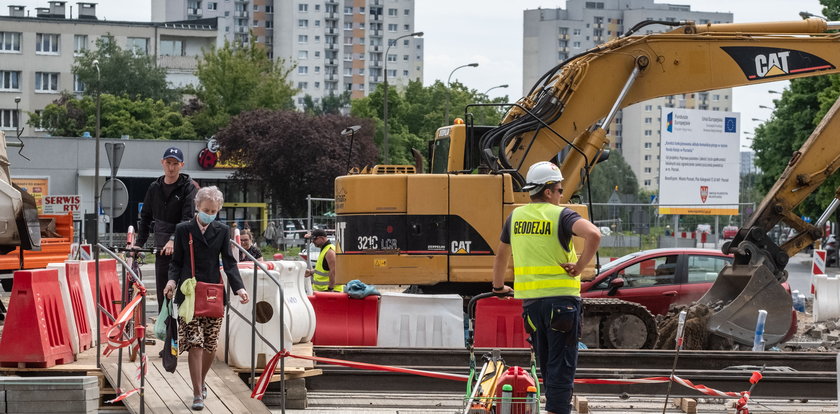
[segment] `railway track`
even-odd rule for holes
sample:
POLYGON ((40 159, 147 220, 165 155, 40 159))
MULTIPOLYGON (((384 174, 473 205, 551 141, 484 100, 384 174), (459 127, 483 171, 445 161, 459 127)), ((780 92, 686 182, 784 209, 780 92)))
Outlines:
MULTIPOLYGON (((696 383, 725 391, 741 391, 749 388, 748 378, 754 370, 766 365, 764 377, 752 393, 757 397, 821 400, 837 399, 836 353, 805 353, 681 351, 676 375, 696 383), (739 369, 730 369, 736 366, 744 367, 739 369)), ((404 374, 363 370, 320 364, 323 375, 307 379, 307 388, 312 391, 457 392, 465 388, 463 383, 404 374)), ((468 374, 469 355, 468 350, 323 347, 315 347, 316 356, 459 374, 468 374)), ((617 379, 668 376, 675 352, 657 350, 631 351, 585 350, 580 353, 577 378, 617 379)), ((665 393, 668 384, 609 385, 578 384, 575 391, 585 395, 656 395, 665 393)), ((528 365, 529 354, 526 350, 502 350, 502 356, 509 365, 528 365)), ((698 396, 699 393, 684 387, 673 387, 671 393, 677 396, 698 396)), ((476 350, 477 358, 490 350, 476 350)))

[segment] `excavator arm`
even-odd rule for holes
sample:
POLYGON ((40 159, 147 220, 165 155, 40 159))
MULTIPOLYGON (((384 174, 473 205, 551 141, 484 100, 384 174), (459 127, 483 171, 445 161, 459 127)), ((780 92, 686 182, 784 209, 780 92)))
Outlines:
POLYGON ((484 135, 480 143, 484 164, 495 171, 511 172, 516 184, 524 184, 524 172, 535 162, 554 159, 563 152, 561 168, 566 188, 576 190, 564 192, 564 203, 574 194, 609 143, 607 132, 618 110, 626 106, 657 97, 840 72, 840 34, 824 31, 840 27, 840 23, 812 18, 793 22, 695 25, 690 21, 670 32, 617 38, 563 62, 543 76, 544 82, 539 83, 506 114, 501 126, 484 135))

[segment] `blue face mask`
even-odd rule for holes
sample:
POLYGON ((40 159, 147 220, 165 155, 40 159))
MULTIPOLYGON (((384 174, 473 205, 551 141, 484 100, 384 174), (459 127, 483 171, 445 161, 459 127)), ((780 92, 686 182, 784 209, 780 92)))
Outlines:
POLYGON ((200 211, 198 213, 198 217, 200 221, 204 224, 209 224, 215 220, 216 216, 216 214, 211 215, 200 211))

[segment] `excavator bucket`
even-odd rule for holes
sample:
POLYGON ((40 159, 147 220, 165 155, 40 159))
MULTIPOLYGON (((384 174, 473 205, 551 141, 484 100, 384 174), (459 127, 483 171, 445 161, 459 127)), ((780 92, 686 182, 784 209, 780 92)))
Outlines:
POLYGON ((716 310, 709 321, 708 327, 709 331, 728 338, 745 345, 752 345, 754 340, 758 311, 763 309, 768 312, 764 335, 766 346, 772 346, 782 341, 790 329, 792 321, 792 300, 791 296, 766 266, 753 264, 729 264, 722 270, 712 287, 698 302, 716 310))

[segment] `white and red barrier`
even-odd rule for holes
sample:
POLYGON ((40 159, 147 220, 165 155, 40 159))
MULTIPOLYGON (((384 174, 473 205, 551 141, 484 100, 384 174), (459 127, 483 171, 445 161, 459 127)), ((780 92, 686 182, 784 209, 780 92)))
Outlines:
POLYGON ((811 284, 811 293, 813 296, 815 292, 814 279, 814 275, 822 275, 826 274, 826 268, 827 254, 826 250, 818 249, 813 250, 813 257, 811 277, 810 286, 811 284))

